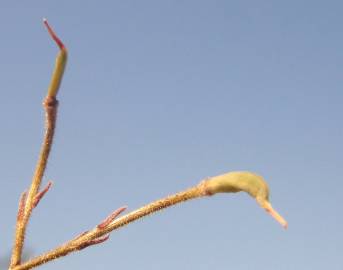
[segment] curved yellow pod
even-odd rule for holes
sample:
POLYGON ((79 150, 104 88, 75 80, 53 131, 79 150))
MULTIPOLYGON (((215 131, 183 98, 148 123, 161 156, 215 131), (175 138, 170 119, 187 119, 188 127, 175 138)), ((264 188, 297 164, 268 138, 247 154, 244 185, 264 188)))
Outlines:
POLYGON ((287 228, 288 224, 286 220, 276 211, 273 208, 269 201, 269 189, 268 185, 262 177, 256 174, 249 172, 232 172, 210 178, 202 183, 204 186, 204 192, 208 195, 212 195, 218 193, 228 193, 244 191, 254 198, 255 198, 258 204, 264 209, 285 228, 287 228))

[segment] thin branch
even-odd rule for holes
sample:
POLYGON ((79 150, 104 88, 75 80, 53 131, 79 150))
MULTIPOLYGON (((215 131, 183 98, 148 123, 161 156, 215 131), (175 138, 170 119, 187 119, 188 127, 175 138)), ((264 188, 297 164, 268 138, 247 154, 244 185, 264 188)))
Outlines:
POLYGON ((60 51, 56 59, 55 67, 50 85, 48 91, 48 93, 43 103, 45 111, 46 124, 45 122, 46 129, 41 149, 30 188, 28 192, 23 215, 20 221, 17 220, 15 236, 15 241, 12 253, 10 269, 21 263, 22 250, 23 250, 26 229, 33 209, 37 201, 36 199, 46 167, 50 151, 52 146, 56 122, 58 101, 57 102, 56 96, 62 79, 67 58, 67 51, 65 47, 48 24, 45 19, 44 22, 50 34, 60 48, 60 51))
POLYGON ((257 175, 247 172, 233 172, 226 174, 210 178, 201 182, 196 186, 175 194, 161 199, 146 205, 134 211, 115 220, 103 227, 96 226, 95 228, 80 235, 66 243, 44 254, 34 258, 12 269, 13 270, 28 270, 73 252, 78 251, 90 245, 101 243, 103 239, 107 240, 107 235, 111 232, 128 224, 149 215, 171 206, 193 199, 207 196, 211 196, 218 193, 229 193, 243 191, 255 198, 258 204, 269 212, 270 211, 277 214, 272 216, 286 229, 287 223, 271 206, 268 200, 269 194, 269 190, 267 185, 263 178, 257 175))
POLYGON ((10 270, 24 270, 31 269, 37 266, 44 264, 48 262, 67 255, 73 252, 78 251, 88 246, 87 244, 106 235, 110 232, 114 230, 124 226, 143 217, 168 207, 187 200, 201 196, 199 188, 195 187, 187 190, 167 197, 156 201, 149 204, 140 208, 139 209, 117 219, 102 229, 99 229, 98 226, 91 230, 82 234, 68 242, 42 255, 32 259, 10 270))

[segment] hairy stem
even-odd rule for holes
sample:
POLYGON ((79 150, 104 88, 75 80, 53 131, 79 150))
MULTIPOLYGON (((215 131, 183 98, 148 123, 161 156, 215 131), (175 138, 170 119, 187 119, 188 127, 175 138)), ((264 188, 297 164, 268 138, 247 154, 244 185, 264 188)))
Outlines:
POLYGON ((115 220, 106 227, 102 229, 96 227, 90 231, 44 254, 34 258, 12 269, 13 270, 27 270, 46 263, 60 257, 65 256, 72 252, 78 251, 84 248, 90 241, 98 239, 112 231, 124 226, 141 218, 166 208, 185 201, 207 195, 206 194, 203 189, 203 185, 199 183, 199 185, 156 201, 148 204, 134 211, 115 220))
POLYGON ((36 197, 40 187, 47 164, 52 145, 56 123, 58 101, 57 101, 56 97, 63 75, 65 65, 67 58, 67 52, 62 42, 57 37, 45 19, 44 22, 47 27, 50 34, 61 49, 56 59, 56 63, 51 82, 48 90, 48 94, 43 103, 45 111, 45 127, 46 129, 38 160, 27 196, 24 209, 20 219, 17 219, 14 245, 11 258, 10 269, 21 263, 21 259, 24 243, 26 229, 33 209, 35 205, 36 197))
MULTIPOLYGON (((130 223, 166 208, 189 200, 206 196, 211 196, 218 193, 233 193, 243 191, 247 193, 256 200, 259 205, 270 213, 285 228, 287 228, 287 223, 271 206, 269 202, 269 189, 267 184, 261 176, 248 172, 233 172, 209 178, 201 182, 197 185, 186 190, 155 201, 144 206, 107 224, 103 222, 91 230, 84 233, 62 245, 44 254, 30 260, 12 269, 13 270, 27 270, 61 257, 73 252, 78 251, 86 247, 106 241, 109 233, 130 223)), ((120 211, 126 208, 121 208, 113 213, 120 211)))
POLYGON ((46 131, 43 142, 41 150, 34 174, 31 186, 28 193, 23 214, 22 219, 18 220, 17 223, 15 235, 15 243, 12 254, 11 261, 11 267, 20 264, 21 258, 25 237, 25 231, 33 209, 34 203, 35 198, 38 192, 47 163, 53 140, 54 133, 56 120, 57 104, 57 100, 52 97, 48 97, 44 103, 44 105, 46 112, 46 131))

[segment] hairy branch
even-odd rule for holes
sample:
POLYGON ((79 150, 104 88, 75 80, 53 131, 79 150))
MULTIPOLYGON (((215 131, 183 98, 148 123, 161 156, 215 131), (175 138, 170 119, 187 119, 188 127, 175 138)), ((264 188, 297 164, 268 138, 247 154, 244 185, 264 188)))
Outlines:
POLYGON ((16 267, 12 270, 27 270, 61 257, 95 244, 101 243, 108 239, 108 234, 113 231, 139 219, 169 207, 189 200, 206 196, 210 196, 219 193, 229 193, 242 191, 246 192, 255 199, 259 205, 267 211, 285 228, 287 228, 287 223, 272 207, 268 200, 269 194, 269 190, 267 185, 263 178, 255 174, 247 172, 232 172, 226 174, 206 179, 195 186, 186 190, 161 199, 146 205, 128 214, 114 220, 108 223, 109 219, 113 220, 112 215, 117 217, 119 212, 121 212, 126 208, 120 208, 114 212, 106 219, 90 231, 85 232, 66 243, 50 251, 16 267))
MULTIPOLYGON (((46 124, 45 122, 46 129, 41 149, 36 167, 27 196, 24 209, 22 209, 21 218, 17 219, 14 245, 11 258, 10 269, 20 264, 25 237, 26 229, 33 209, 39 200, 39 196, 37 197, 42 180, 47 164, 53 141, 56 122, 58 101, 57 101, 56 96, 62 79, 67 58, 67 51, 65 47, 53 31, 45 19, 44 22, 50 34, 60 48, 60 51, 56 59, 55 67, 50 85, 48 91, 48 93, 43 103, 45 111, 46 124)), ((41 193, 43 197, 45 192, 41 193)))

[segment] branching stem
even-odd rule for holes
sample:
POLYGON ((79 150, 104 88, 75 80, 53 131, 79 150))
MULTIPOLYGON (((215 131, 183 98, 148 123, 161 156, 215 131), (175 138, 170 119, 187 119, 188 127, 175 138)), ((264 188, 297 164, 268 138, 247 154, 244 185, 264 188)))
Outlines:
POLYGON ((259 205, 264 209, 285 228, 287 228, 287 222, 272 207, 269 201, 269 189, 267 184, 261 176, 248 172, 233 172, 209 178, 201 182, 196 186, 150 203, 130 213, 118 218, 118 217, 127 207, 121 207, 115 211, 91 230, 81 234, 64 244, 54 249, 34 258, 22 263, 21 260, 25 237, 26 230, 32 211, 50 187, 50 182, 45 189, 39 191, 52 145, 56 122, 58 102, 56 97, 63 75, 67 59, 67 51, 64 45, 51 28, 46 20, 43 21, 53 39, 59 47, 60 51, 56 59, 56 63, 51 82, 49 86, 48 93, 43 103, 45 110, 46 123, 45 124, 46 130, 38 160, 29 191, 22 194, 19 204, 16 227, 15 240, 9 270, 28 270, 53 260, 90 246, 102 243, 108 239, 111 232, 139 219, 174 205, 193 199, 205 196, 210 196, 219 193, 232 193, 243 191, 247 193, 256 200, 259 205))
POLYGON ((91 230, 84 233, 62 245, 50 251, 12 269, 13 270, 27 270, 61 257, 95 244, 101 243, 108 239, 108 234, 113 231, 139 219, 169 207, 189 200, 206 196, 211 196, 218 193, 233 193, 243 191, 247 193, 256 200, 259 205, 266 210, 285 228, 287 228, 287 223, 272 207, 268 200, 269 194, 269 189, 267 183, 258 175, 248 172, 233 172, 209 178, 201 182, 197 185, 184 191, 169 196, 153 202, 115 220, 104 227, 97 226, 91 230))
POLYGON ((117 219, 101 230, 97 227, 66 243, 42 255, 32 259, 25 263, 13 268, 12 270, 27 270, 69 254, 69 253, 81 250, 86 244, 102 237, 115 230, 139 219, 166 208, 185 201, 207 195, 206 194, 203 189, 203 185, 199 185, 194 187, 148 204, 132 212, 117 219))

